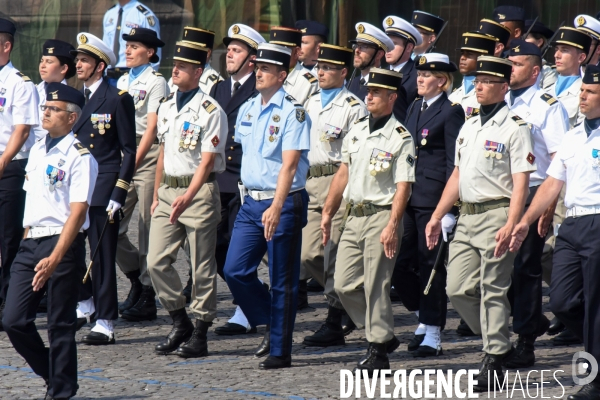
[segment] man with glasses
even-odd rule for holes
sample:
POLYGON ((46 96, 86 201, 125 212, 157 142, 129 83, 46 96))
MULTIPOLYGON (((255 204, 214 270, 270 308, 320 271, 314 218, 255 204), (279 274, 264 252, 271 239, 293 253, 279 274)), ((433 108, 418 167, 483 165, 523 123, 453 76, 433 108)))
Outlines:
POLYGON ((347 323, 344 331, 343 319, 345 311, 334 288, 334 276, 337 248, 341 234, 340 229, 345 207, 343 203, 332 219, 332 236, 329 244, 323 247, 321 235, 321 223, 323 207, 332 181, 341 163, 341 150, 344 137, 359 119, 367 115, 366 107, 363 102, 351 94, 344 86, 344 81, 349 73, 353 58, 352 49, 322 43, 316 68, 318 72, 320 91, 310 98, 307 105, 307 111, 312 121, 310 147, 308 158, 310 166, 306 187, 309 196, 308 223, 303 230, 301 261, 307 271, 323 288, 328 301, 328 316, 321 328, 313 334, 304 338, 304 344, 308 346, 320 346, 324 347, 345 344, 344 335, 351 332, 347 323))
POLYGON ((14 46, 15 25, 7 19, 0 18, 0 255, 1 261, 0 270, 1 274, 0 285, 0 332, 2 328, 1 320, 9 284, 11 265, 17 253, 23 234, 22 224, 25 204, 25 192, 23 188, 26 173, 25 168, 29 155, 29 151, 35 143, 35 136, 31 129, 39 124, 38 103, 38 94, 34 85, 29 78, 14 67, 10 60, 10 56, 14 46))
POLYGON ((426 228, 426 238, 428 249, 433 249, 439 240, 442 227, 441 220, 460 198, 462 203, 455 236, 450 246, 447 274, 447 293, 456 310, 474 332, 483 336, 484 361, 476 380, 475 391, 486 391, 492 386, 496 387, 495 373, 499 382, 503 382, 502 362, 511 350, 508 326, 510 311, 508 296, 515 254, 507 252, 513 229, 522 215, 528 191, 529 174, 536 170, 531 134, 526 122, 510 111, 504 99, 508 91, 512 68, 512 62, 497 57, 481 56, 477 60, 476 78, 474 82, 477 101, 481 104, 480 115, 467 120, 460 131, 456 143, 455 168, 445 188, 441 199, 426 228))

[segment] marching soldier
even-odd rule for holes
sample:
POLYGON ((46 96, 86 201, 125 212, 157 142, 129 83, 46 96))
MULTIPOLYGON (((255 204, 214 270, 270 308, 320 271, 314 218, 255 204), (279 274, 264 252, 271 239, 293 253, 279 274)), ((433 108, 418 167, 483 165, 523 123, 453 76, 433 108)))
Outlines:
POLYGON ((129 187, 127 196, 123 209, 123 219, 121 220, 117 247, 116 262, 131 283, 130 291, 125 301, 119 305, 119 311, 124 319, 132 321, 151 320, 156 318, 155 294, 147 270, 147 258, 151 216, 150 211, 153 200, 155 177, 158 156, 160 149, 156 135, 157 111, 162 100, 168 96, 168 87, 163 76, 153 70, 151 63, 158 63, 157 49, 163 47, 164 43, 157 36, 155 31, 144 28, 137 28, 122 36, 126 41, 127 66, 131 69, 118 80, 117 87, 121 90, 127 90, 134 99, 136 128, 136 142, 137 146, 135 172, 129 187), (136 204, 139 204, 138 213, 138 249, 130 241, 127 234, 129 226, 136 204))
MULTIPOLYGON (((132 29, 145 28, 154 30, 160 39, 160 27, 158 19, 154 13, 146 6, 136 0, 118 0, 118 2, 106 12, 103 18, 103 40, 107 48, 111 49, 115 55, 115 62, 105 71, 110 84, 115 87, 119 78, 126 73, 129 69, 126 65, 126 42, 122 37, 123 34, 129 34, 132 29)), ((152 67, 157 71, 159 63, 155 62, 152 67)), ((160 47, 157 51, 157 58, 161 56, 160 47)))
POLYGON ((173 319, 173 329, 164 341, 155 346, 155 350, 159 355, 173 352, 182 357, 202 357, 208 354, 207 331, 216 315, 216 272, 215 251, 217 227, 220 220, 220 197, 218 185, 215 181, 215 174, 225 171, 225 157, 224 153, 227 131, 226 115, 214 99, 201 91, 198 83, 208 56, 207 48, 191 42, 181 41, 176 44, 174 56, 173 81, 178 87, 177 92, 169 96, 159 109, 158 118, 158 135, 162 145, 158 159, 150 235, 148 259, 148 270, 155 290, 161 303, 173 319), (193 274, 192 301, 190 307, 196 319, 194 325, 187 315, 181 280, 173 266, 178 250, 187 238, 189 242, 193 274))
POLYGON ((444 25, 445 21, 440 17, 423 11, 415 10, 412 15, 411 23, 419 32, 422 38, 421 44, 413 48, 413 52, 412 59, 421 54, 424 54, 436 40, 444 25))
MULTIPOLYGON (((560 102, 550 95, 542 91, 536 84, 541 68, 541 52, 536 45, 516 38, 512 42, 508 60, 514 63, 510 83, 510 90, 505 99, 511 111, 520 116, 528 123, 532 133, 533 151, 538 169, 530 174, 529 191, 526 206, 530 204, 540 186, 547 177, 546 171, 554 155, 560 146, 565 134, 569 129, 568 115, 560 102)), ((529 228, 529 235, 515 258, 512 285, 509 294, 513 316, 513 332, 519 335, 515 351, 503 362, 507 368, 527 368, 533 366, 535 361, 534 344, 536 338, 546 332, 550 323, 542 312, 542 269, 541 260, 544 248, 546 234, 554 216, 557 198, 540 219, 533 222, 529 228)))
POLYGON ((479 24, 477 32, 493 37, 496 41, 494 56, 498 57, 502 57, 506 52, 511 36, 511 31, 505 26, 492 20, 486 19, 482 19, 479 24))
MULTIPOLYGON (((219 72, 214 69, 210 64, 210 60, 212 59, 212 52, 214 45, 215 32, 208 30, 188 26, 184 28, 182 40, 192 42, 198 44, 207 48, 207 61, 202 75, 199 80, 199 86, 203 93, 208 94, 210 93, 213 86, 218 82, 223 80, 219 72)), ((168 81, 170 92, 175 92, 177 88, 173 81, 172 77, 168 81)))
POLYGON ((308 155, 310 166, 306 187, 309 196, 308 223, 303 229, 301 260, 307 271, 323 288, 328 301, 328 315, 325 324, 313 334, 304 338, 304 344, 308 346, 329 346, 345 344, 344 335, 350 332, 347 323, 345 331, 343 319, 345 312, 337 294, 334 289, 334 277, 337 249, 341 234, 340 230, 345 204, 332 216, 332 236, 327 246, 323 246, 321 238, 321 227, 322 212, 329 189, 336 172, 340 168, 342 144, 343 140, 357 120, 367 115, 365 104, 351 94, 344 86, 344 82, 348 75, 353 61, 353 53, 351 49, 322 43, 319 54, 317 69, 319 76, 320 91, 311 97, 307 104, 307 111, 312 120, 310 147, 308 155))
MULTIPOLYGON (((226 161, 225 171, 217 176, 221 198, 221 221, 217 230, 216 260, 217 264, 217 273, 225 280, 223 271, 235 220, 241 205, 241 197, 238 186, 240 175, 242 156, 241 144, 235 141, 235 132, 236 122, 240 108, 249 99, 257 95, 256 84, 255 61, 258 44, 265 42, 264 38, 255 30, 243 24, 234 24, 229 28, 228 36, 223 39, 223 43, 227 46, 226 67, 229 78, 213 86, 210 94, 224 110, 227 115, 228 131, 225 147, 226 161)), ((248 321, 238 304, 234 315, 227 323, 215 329, 215 333, 222 335, 237 335, 257 332, 256 328, 250 326, 248 321)))
POLYGON ((292 336, 296 317, 302 234, 301 230, 307 223, 308 196, 304 188, 309 167, 307 156, 309 145, 310 120, 302 106, 283 90, 292 53, 289 48, 269 43, 263 43, 258 46, 256 62, 256 88, 260 94, 246 102, 240 109, 236 124, 236 141, 241 143, 243 151, 241 178, 246 194, 236 219, 224 269, 224 273, 230 290, 246 316, 251 326, 267 325, 265 336, 255 353, 255 357, 269 357, 258 365, 262 369, 290 368, 291 364, 292 336), (256 273, 258 264, 267 251, 271 289, 271 293, 263 286, 256 273))
POLYGON ((415 68, 415 64, 411 57, 414 47, 422 45, 422 37, 418 30, 412 25, 403 19, 395 16, 387 16, 382 23, 386 33, 394 44, 393 49, 385 54, 385 58, 391 69, 402 74, 402 85, 406 91, 408 104, 412 104, 417 96, 417 73, 415 68))
POLYGON ((447 275, 447 293, 457 311, 475 333, 482 333, 484 359, 474 387, 475 391, 488 391, 489 382, 503 382, 502 361, 511 349, 508 326, 510 307, 507 295, 509 289, 515 254, 507 251, 512 231, 522 214, 528 190, 529 174, 536 170, 530 131, 526 122, 510 111, 504 100, 512 70, 512 63, 505 59, 481 55, 477 60, 475 87, 477 100, 481 104, 480 115, 467 120, 460 131, 456 144, 455 169, 445 188, 441 199, 426 228, 427 247, 433 250, 440 238, 442 217, 450 211, 459 198, 462 202, 456 233, 450 247, 447 275))
POLYGON ((317 77, 299 62, 299 55, 301 51, 302 37, 303 33, 298 29, 282 27, 272 27, 270 31, 270 39, 269 43, 287 47, 291 50, 290 72, 284 84, 284 90, 296 100, 296 102, 304 106, 309 97, 318 90, 318 81, 317 77))
POLYGON ((73 127, 73 131, 78 140, 89 150, 99 164, 98 175, 89 210, 90 226, 86 231, 91 251, 99 249, 91 273, 91 279, 84 284, 80 292, 77 313, 79 330, 86 322, 97 320, 90 333, 82 338, 83 343, 93 345, 115 344, 113 321, 118 318, 118 307, 115 262, 120 219, 117 212, 125 202, 129 185, 134 173, 136 152, 135 131, 135 109, 132 97, 124 90, 119 90, 109 84, 103 77, 106 66, 115 64, 115 57, 112 51, 98 38, 88 33, 80 33, 77 38, 78 46, 74 53, 78 79, 84 83, 83 91, 86 101, 82 114, 73 127), (104 229, 104 234, 100 242, 100 236, 104 229), (113 222, 107 224, 107 218, 113 222))
POLYGON ((90 153, 74 136, 71 129, 80 115, 85 100, 83 94, 76 89, 54 82, 48 84, 46 102, 40 107, 43 111, 43 128, 48 132, 45 140, 38 140, 31 150, 24 187, 27 193, 24 219, 20 225, 25 227, 25 236, 20 245, 18 254, 12 266, 12 275, 4 318, 4 323, 8 336, 16 350, 25 360, 36 374, 45 380, 47 387, 46 399, 64 399, 74 397, 78 388, 77 380, 76 317, 77 296, 85 268, 85 241, 83 231, 91 225, 87 212, 92 199, 98 168, 97 162, 90 153), (46 289, 50 298, 48 304, 48 328, 49 349, 44 343, 35 325, 35 311, 46 289))
MULTIPOLYGON (((600 306, 596 292, 596 284, 600 279, 598 265, 600 261, 600 245, 597 231, 598 213, 600 209, 600 189, 598 178, 600 138, 600 87, 599 83, 600 67, 589 65, 586 69, 581 88, 580 103, 581 113, 586 116, 584 122, 568 132, 565 136, 547 172, 549 176, 539 189, 528 210, 513 231, 510 251, 517 251, 528 235, 530 225, 544 213, 566 184, 565 204, 568 208, 566 218, 560 227, 556 242, 553 259, 552 282, 550 290, 550 305, 552 310, 579 339, 584 341, 584 349, 592 355, 596 360, 600 359, 600 306)), ((583 386, 578 393, 567 396, 568 400, 588 400, 600 398, 600 376, 596 376, 594 380, 583 386)))
POLYGON ((496 43, 494 38, 474 32, 467 32, 462 35, 463 41, 461 48, 461 55, 458 67, 459 71, 463 76, 462 86, 454 89, 448 98, 451 102, 461 104, 467 119, 479 114, 479 104, 477 100, 473 82, 475 78, 474 73, 477 67, 477 58, 481 55, 493 55, 495 51, 496 43))
POLYGON ((509 39, 505 45, 506 49, 510 45, 512 40, 521 38, 522 35, 526 32, 524 28, 525 16, 525 12, 523 8, 516 6, 497 6, 493 12, 493 19, 504 26, 510 31, 510 35, 509 39))
POLYGON ((343 198, 346 202, 345 226, 340 240, 335 268, 334 287, 343 306, 357 326, 365 329, 369 347, 366 357, 358 362, 356 370, 364 370, 371 374, 376 370, 390 369, 388 354, 394 351, 400 343, 393 333, 394 323, 390 296, 391 278, 403 231, 402 218, 411 190, 411 183, 415 181, 414 168, 414 144, 410 133, 392 114, 398 90, 401 86, 401 73, 373 67, 369 74, 367 106, 370 115, 357 121, 343 140, 341 164, 331 184, 322 214, 323 245, 327 245, 332 233, 332 221, 340 206, 343 198))
POLYGON ((6 19, 0 17, 0 45, 3 49, 0 53, 0 231, 1 278, 0 283, 0 332, 2 328, 1 320, 9 284, 11 266, 19 248, 19 244, 23 236, 23 230, 22 226, 25 203, 25 192, 23 188, 25 177, 25 168, 29 155, 29 151, 35 143, 35 136, 31 130, 35 126, 39 124, 38 105, 38 96, 35 86, 30 79, 14 67, 10 60, 10 55, 14 47, 15 24, 6 19))
MULTIPOLYGON (((529 31, 529 35, 524 39, 528 42, 533 43, 541 50, 547 48, 547 43, 550 38, 552 38, 554 31, 546 27, 543 23, 536 21, 532 28, 531 24, 533 23, 532 19, 525 21, 525 31, 529 31)), ((557 74, 555 66, 548 65, 546 60, 542 58, 542 71, 538 77, 538 86, 545 91, 557 81, 557 74)))

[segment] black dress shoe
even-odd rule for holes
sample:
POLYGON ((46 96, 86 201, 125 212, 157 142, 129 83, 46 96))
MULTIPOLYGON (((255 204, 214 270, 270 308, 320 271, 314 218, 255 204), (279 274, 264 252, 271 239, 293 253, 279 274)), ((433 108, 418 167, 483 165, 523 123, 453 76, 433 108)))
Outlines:
POLYGON ((85 344, 92 345, 104 345, 115 344, 114 333, 109 336, 105 334, 100 332, 95 332, 93 331, 88 334, 84 336, 81 341, 85 344))
POLYGON ((257 332, 256 326, 249 329, 248 330, 245 326, 235 323, 228 322, 222 326, 216 328, 215 331, 216 334, 226 336, 243 335, 253 333, 257 332))
POLYGON ((259 369, 274 369, 287 368, 291 367, 291 355, 283 356, 268 356, 265 360, 259 363, 259 369))
POLYGON ((595 400, 600 399, 600 385, 593 382, 583 386, 576 394, 569 395, 566 400, 590 400, 594 399, 595 400))
POLYGON ((410 352, 416 351, 419 347, 423 341, 425 337, 425 334, 415 334, 409 343, 407 349, 410 352))
POLYGON ((373 343, 369 343, 369 348, 368 348, 366 357, 362 359, 358 362, 357 366, 354 371, 361 371, 366 370, 368 374, 370 378, 375 370, 379 370, 390 369, 389 359, 387 353, 386 344, 373 343))
POLYGON ((385 347, 387 354, 391 354, 392 353, 399 347, 401 343, 400 342, 395 335, 394 337, 385 343, 385 347))
POLYGON ((352 320, 348 315, 345 311, 342 317, 342 328, 344 335, 345 336, 349 335, 355 328, 356 330, 356 326, 352 320))
POLYGON ((554 346, 576 345, 583 344, 582 340, 575 335, 572 331, 568 329, 564 329, 561 333, 554 337, 552 340, 554 346))
POLYGON ((324 288, 313 278, 311 278, 307 283, 307 291, 310 292, 323 292, 324 290, 324 288))
POLYGON ((412 352, 412 355, 417 358, 433 357, 441 355, 443 355, 443 351, 441 347, 437 348, 433 348, 429 346, 424 345, 420 345, 416 351, 412 352))
POLYGON ((561 333, 565 328, 565 327, 563 323, 559 321, 557 317, 554 317, 551 322, 549 327, 547 330, 547 334, 552 336, 561 333))
POLYGON ((263 339, 261 343, 258 347, 254 354, 256 358, 260 358, 266 356, 270 354, 270 328, 268 325, 263 339))
POLYGON ((194 326, 187 315, 185 308, 168 312, 173 319, 173 328, 164 341, 155 346, 155 353, 164 355, 168 354, 178 349, 181 344, 189 340, 194 330, 194 326))
POLYGON ((541 336, 547 332, 551 324, 550 320, 543 314, 540 317, 535 335, 537 337, 541 336))
POLYGON ((94 311, 94 313, 87 317, 79 318, 77 318, 76 325, 76 331, 79 331, 82 327, 88 323, 92 323, 96 321, 96 314, 94 311))
POLYGON ((456 330, 457 334, 461 336, 480 336, 482 335, 478 335, 473 332, 465 321, 461 319, 459 325, 456 330))

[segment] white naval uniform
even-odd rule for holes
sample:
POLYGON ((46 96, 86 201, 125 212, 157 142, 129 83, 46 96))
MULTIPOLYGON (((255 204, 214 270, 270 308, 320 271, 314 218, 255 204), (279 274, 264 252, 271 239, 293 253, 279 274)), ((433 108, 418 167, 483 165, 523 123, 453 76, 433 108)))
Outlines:
MULTIPOLYGON (((39 111, 39 125, 32 128, 32 130, 35 136, 35 141, 45 138, 47 131, 44 129, 42 127, 43 112, 39 111)), ((38 95, 39 101, 40 106, 46 104, 46 90, 45 92, 46 82, 42 80, 36 87, 38 95)), ((67 85, 67 82, 64 78, 61 83, 67 85)))
MULTIPOLYGON (((224 80, 217 70, 216 70, 208 63, 207 63, 199 80, 199 84, 201 91, 208 95, 210 92, 214 84, 220 81, 224 80)), ((171 93, 177 91, 177 85, 174 84, 172 78, 169 78, 168 85, 171 93)))
POLYGON ((295 67, 288 75, 284 82, 283 89, 296 100, 296 102, 305 107, 309 97, 319 89, 318 84, 318 80, 311 71, 304 67, 301 63, 297 63, 295 67))

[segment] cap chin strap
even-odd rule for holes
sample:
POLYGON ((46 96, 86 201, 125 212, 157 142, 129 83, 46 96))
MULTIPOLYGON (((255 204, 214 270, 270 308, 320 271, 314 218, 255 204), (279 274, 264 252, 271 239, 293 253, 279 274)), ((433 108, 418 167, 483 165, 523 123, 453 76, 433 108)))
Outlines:
POLYGON ((371 58, 369 62, 365 67, 359 68, 362 71, 366 69, 370 69, 373 65, 377 52, 381 49, 378 47, 375 52, 371 58))
POLYGON ((93 70, 89 77, 83 80, 83 82, 85 82, 89 81, 92 77, 97 71, 98 65, 99 65, 99 61, 94 58, 95 62, 95 65, 93 70))
POLYGON ((237 74, 248 61, 249 57, 251 56, 251 52, 250 51, 244 60, 240 65, 235 72, 231 73, 230 76, 232 76, 237 75, 237 74))

